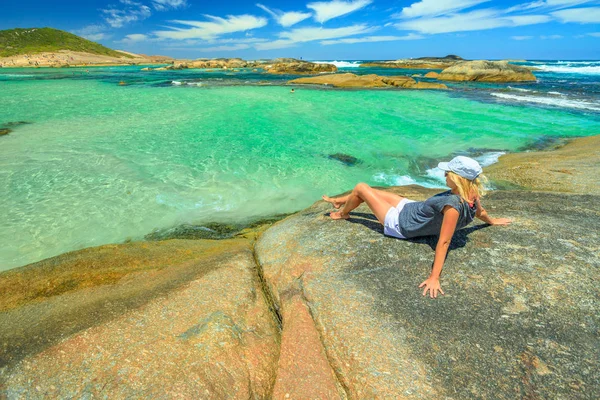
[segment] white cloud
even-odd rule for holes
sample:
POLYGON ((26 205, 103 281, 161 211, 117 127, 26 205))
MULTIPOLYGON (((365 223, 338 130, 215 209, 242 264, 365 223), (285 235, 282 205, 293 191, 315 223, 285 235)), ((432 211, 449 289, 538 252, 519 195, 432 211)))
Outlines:
POLYGON ((597 1, 598 0, 540 0, 516 5, 506 10, 507 13, 511 12, 518 11, 528 10, 541 8, 550 10, 551 9, 559 9, 567 7, 572 7, 576 5, 597 1))
POLYGON ((110 8, 101 10, 104 19, 112 28, 119 28, 131 22, 143 20, 151 16, 151 9, 147 6, 140 3, 129 0, 120 0, 120 3, 126 6, 124 9, 119 9, 114 6, 110 8))
POLYGON ((564 37, 561 35, 543 35, 539 37, 544 40, 550 40, 561 39, 564 37))
POLYGON ((265 6, 261 4, 255 4, 260 8, 270 14, 276 21, 280 25, 284 27, 289 27, 294 25, 312 16, 312 13, 294 12, 283 12, 279 10, 272 10, 265 6))
POLYGON ((254 45, 255 49, 260 50, 268 50, 281 49, 285 48, 294 47, 297 43, 291 40, 274 40, 276 41, 272 41, 265 43, 261 43, 254 45))
POLYGON ((600 7, 589 7, 585 8, 575 8, 556 11, 550 13, 561 21, 561 22, 566 23, 572 22, 577 23, 600 23, 600 7))
POLYGON ((290 31, 282 32, 278 35, 281 39, 266 43, 259 43, 254 47, 258 50, 269 50, 293 47, 298 43, 302 43, 314 41, 340 38, 368 33, 372 32, 378 28, 370 27, 364 24, 345 27, 329 29, 320 27, 318 28, 302 28, 294 29, 290 31))
POLYGON ((533 36, 512 36, 511 38, 514 40, 520 41, 533 39, 533 36))
POLYGON ((73 30, 72 33, 79 36, 92 41, 97 41, 111 37, 105 33, 106 27, 102 25, 92 24, 78 30, 73 30))
POLYGON ((162 11, 166 11, 172 9, 183 8, 188 6, 187 0, 152 0, 152 6, 153 6, 155 10, 162 11))
POLYGON ((587 36, 598 37, 600 37, 600 32, 591 32, 593 33, 588 33, 587 36))
POLYGON ((543 23, 551 20, 550 16, 542 15, 510 16, 502 15, 500 11, 489 9, 483 9, 460 14, 451 14, 447 16, 414 19, 400 22, 394 25, 399 29, 404 30, 412 30, 427 34, 434 34, 467 31, 473 31, 491 29, 502 27, 511 27, 543 23))
POLYGON ((315 14, 314 18, 317 22, 322 23, 334 18, 348 14, 363 8, 372 3, 373 0, 354 0, 350 1, 335 0, 328 2, 319 2, 307 4, 307 8, 314 10, 315 14))
POLYGON ((170 9, 174 9, 183 8, 188 6, 187 0, 152 0, 152 4, 155 9, 159 11, 165 11, 170 9))
POLYGON ((177 20, 170 22, 181 25, 191 26, 193 28, 182 28, 170 27, 171 30, 165 31, 156 31, 152 33, 161 38, 181 40, 186 39, 194 39, 215 40, 218 36, 230 33, 239 32, 260 28, 267 25, 267 20, 261 17, 257 17, 250 15, 228 16, 224 18, 207 15, 204 16, 211 21, 187 21, 177 20))
POLYGON ((408 18, 413 18, 426 16, 429 17, 437 16, 466 9, 482 3, 490 1, 491 0, 422 0, 407 7, 403 8, 400 14, 395 17, 408 18))
POLYGON ((371 42, 400 41, 405 40, 416 40, 423 39, 423 36, 411 33, 411 34, 404 36, 370 36, 359 38, 347 38, 331 40, 327 40, 320 42, 323 45, 346 44, 349 44, 371 42))
POLYGON ((129 42, 127 43, 139 42, 148 40, 148 36, 144 34, 128 34, 130 35, 126 35, 122 42, 129 42))
POLYGON ((378 28, 369 27, 363 23, 359 25, 354 25, 346 27, 329 29, 325 28, 300 28, 285 32, 281 32, 279 35, 280 38, 297 42, 306 42, 318 40, 331 39, 357 35, 372 32, 378 28))

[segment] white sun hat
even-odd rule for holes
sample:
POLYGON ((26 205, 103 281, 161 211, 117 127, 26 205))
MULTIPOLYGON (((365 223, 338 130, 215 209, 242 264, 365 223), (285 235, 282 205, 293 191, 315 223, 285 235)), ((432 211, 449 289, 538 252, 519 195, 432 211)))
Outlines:
POLYGON ((453 172, 466 179, 471 180, 475 179, 482 173, 482 169, 479 163, 475 160, 471 158, 463 156, 458 156, 447 162, 440 162, 437 167, 445 171, 449 171, 453 172))

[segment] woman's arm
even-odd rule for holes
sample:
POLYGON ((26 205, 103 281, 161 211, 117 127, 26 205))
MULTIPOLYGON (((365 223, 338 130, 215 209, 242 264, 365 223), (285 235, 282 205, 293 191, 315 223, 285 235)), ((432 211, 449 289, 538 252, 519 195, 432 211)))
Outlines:
POLYGON ((439 279, 445 260, 459 217, 458 211, 452 207, 447 205, 442 211, 443 215, 444 215, 438 242, 436 247, 434 261, 432 271, 428 279, 419 285, 419 288, 424 287, 423 295, 425 296, 429 290, 431 298, 436 298, 438 290, 443 295, 444 293, 440 286, 439 279))
POLYGON ((507 225, 512 222, 509 218, 491 218, 481 204, 480 199, 476 199, 477 206, 476 217, 482 221, 491 225, 507 225))

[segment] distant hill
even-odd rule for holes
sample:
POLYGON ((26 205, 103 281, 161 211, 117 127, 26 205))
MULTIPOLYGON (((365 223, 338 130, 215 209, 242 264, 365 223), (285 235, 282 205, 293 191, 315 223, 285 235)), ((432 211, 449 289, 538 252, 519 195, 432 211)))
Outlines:
POLYGON ((44 52, 56 52, 62 50, 67 50, 116 57, 134 58, 131 55, 113 50, 94 42, 88 40, 67 32, 51 28, 27 28, 29 29, 15 28, 17 29, 5 30, 0 31, 0 57, 5 57, 23 54, 34 54, 44 52))

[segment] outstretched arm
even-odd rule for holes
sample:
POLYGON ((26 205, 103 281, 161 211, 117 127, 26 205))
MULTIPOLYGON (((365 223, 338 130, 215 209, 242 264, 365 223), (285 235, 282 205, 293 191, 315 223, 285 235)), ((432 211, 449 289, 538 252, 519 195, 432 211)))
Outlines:
POLYGON ((434 261, 432 271, 428 279, 419 285, 419 288, 424 287, 423 295, 425 296, 429 290, 431 298, 436 298, 438 290, 443 295, 444 293, 439 282, 439 279, 454 232, 456 228, 459 217, 459 214, 457 210, 450 206, 445 206, 442 212, 444 215, 439 238, 435 251, 434 261))
POLYGON ((509 218, 491 218, 481 204, 480 199, 476 199, 477 205, 476 217, 482 221, 491 225, 507 225, 512 222, 509 218))

